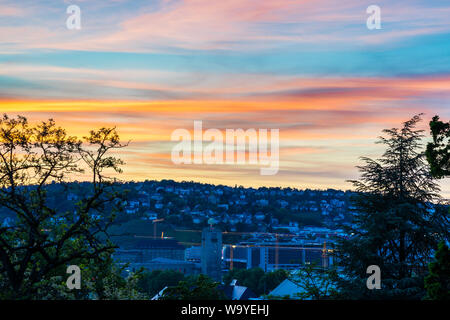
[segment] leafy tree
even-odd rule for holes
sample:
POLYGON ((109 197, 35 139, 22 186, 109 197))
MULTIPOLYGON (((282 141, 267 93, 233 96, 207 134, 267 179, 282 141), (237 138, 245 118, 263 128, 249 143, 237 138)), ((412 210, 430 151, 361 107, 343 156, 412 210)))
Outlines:
POLYGON ((161 300, 221 300, 225 299, 224 293, 218 289, 219 283, 212 280, 208 277, 202 274, 197 277, 191 277, 184 281, 180 281, 177 286, 167 287, 162 294, 161 300))
POLYGON ((433 251, 439 241, 448 237, 448 213, 431 202, 439 200, 437 193, 439 189, 429 173, 421 147, 422 130, 414 129, 420 120, 420 114, 403 123, 403 127, 384 130, 386 137, 380 137, 379 142, 387 147, 381 159, 375 160, 365 157, 361 159, 366 163, 358 168, 362 174, 360 180, 352 181, 359 193, 353 200, 356 208, 351 227, 346 228, 350 237, 339 241, 336 252, 339 263, 345 270, 339 284, 342 294, 347 298, 379 298, 388 299, 421 298, 424 294, 422 274, 426 268, 433 251), (370 290, 366 289, 367 269, 368 265, 377 265, 381 268, 382 284, 381 290, 370 290))
MULTIPOLYGON (((81 259, 72 262, 80 267, 82 285, 80 290, 68 290, 66 283, 66 268, 62 265, 49 276, 43 279, 34 286, 38 289, 32 299, 51 300, 59 299, 70 300, 90 299, 115 300, 138 300, 147 298, 146 295, 138 290, 137 283, 141 276, 141 272, 137 272, 125 277, 122 275, 126 266, 122 267, 118 267, 112 260, 110 255, 106 253, 102 253, 103 257, 95 261, 96 263, 81 259)), ((0 293, 0 299, 2 298, 0 293)))
POLYGON ((446 123, 441 121, 440 120, 439 116, 434 116, 430 124, 430 128, 433 142, 428 143, 426 151, 426 156, 428 161, 430 165, 432 175, 437 178, 441 178, 450 176, 450 122, 446 123))
POLYGON ((104 252, 104 256, 101 260, 97 260, 95 264, 82 265, 82 279, 86 279, 82 283, 83 285, 80 293, 75 292, 77 300, 87 298, 91 299, 112 300, 140 300, 149 298, 139 287, 138 284, 143 275, 143 269, 141 269, 124 277, 125 270, 129 265, 124 265, 120 267, 114 262, 110 254, 104 252))
MULTIPOLYGON (((0 120, 0 207, 5 208, 15 216, 13 225, 0 227, 0 290, 2 298, 15 299, 35 299, 52 298, 46 290, 52 288, 57 291, 66 276, 66 266, 73 264, 83 266, 84 273, 94 270, 97 265, 106 270, 112 266, 111 254, 115 247, 108 239, 107 229, 112 222, 115 214, 120 208, 120 195, 115 190, 116 179, 107 175, 108 171, 114 174, 121 173, 122 160, 109 155, 110 151, 123 147, 115 128, 102 128, 92 132, 81 140, 68 134, 51 119, 32 126, 25 117, 10 118, 6 114, 0 120), (82 174, 90 178, 92 183, 86 188, 82 199, 76 203, 74 210, 61 211, 52 206, 50 187, 52 181, 65 185, 75 175, 82 174)), ((61 295, 76 298, 89 298, 91 295, 65 291, 61 295)), ((97 297, 107 296, 97 292, 101 286, 95 284, 97 297)), ((99 282, 98 276, 94 282, 99 282)), ((54 298, 60 297, 55 293, 54 298)))
POLYGON ((226 274, 225 274, 223 278, 223 282, 228 286, 234 279, 238 281, 239 285, 245 286, 251 289, 256 295, 260 295, 264 293, 264 278, 265 272, 260 268, 254 268, 250 269, 235 269, 231 270, 226 274))
POLYGON ((425 286, 427 293, 425 299, 430 300, 450 300, 450 252, 448 247, 445 242, 441 242, 438 247, 438 249, 435 254, 435 260, 429 264, 429 275, 425 279, 425 286))
POLYGON ((234 269, 228 272, 224 277, 224 283, 227 284, 231 283, 232 280, 236 279, 240 285, 245 286, 249 288, 257 295, 261 295, 266 294, 272 290, 280 284, 284 280, 288 277, 288 272, 282 269, 280 269, 270 272, 265 273, 261 268, 253 268, 251 269, 234 269))
MULTIPOLYGON (((431 174, 436 178, 450 177, 450 122, 445 123, 439 120, 441 119, 436 115, 429 124, 433 142, 428 143, 426 152, 427 160, 430 166, 431 174)), ((441 299, 448 300, 450 296, 449 290, 450 268, 449 250, 445 243, 441 242, 435 255, 435 261, 429 264, 429 274, 425 279, 425 286, 427 290, 427 294, 426 299, 440 300, 441 299)))
POLYGON ((337 295, 336 282, 337 272, 335 268, 327 269, 319 268, 312 264, 304 267, 296 271, 289 279, 299 286, 303 291, 296 296, 303 300, 319 300, 334 299, 337 295))
POLYGON ((271 272, 269 272, 265 273, 263 280, 264 284, 264 289, 262 293, 262 294, 266 294, 274 289, 286 279, 288 278, 289 274, 289 272, 283 269, 278 269, 271 272))
POLYGON ((149 297, 153 297, 155 295, 167 286, 176 286, 180 281, 185 280, 185 276, 180 272, 172 270, 157 270, 150 272, 144 272, 138 283, 139 288, 144 292, 148 294, 149 297))

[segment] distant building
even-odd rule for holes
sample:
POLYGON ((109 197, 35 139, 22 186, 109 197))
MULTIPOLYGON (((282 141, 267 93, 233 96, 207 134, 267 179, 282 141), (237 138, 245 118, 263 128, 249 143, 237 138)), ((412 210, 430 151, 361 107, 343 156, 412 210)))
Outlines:
POLYGON ((283 200, 278 200, 277 202, 280 206, 280 207, 284 208, 288 206, 289 204, 287 201, 283 200))
POLYGON ((143 259, 148 261, 157 258, 164 258, 178 260, 184 260, 184 254, 185 248, 174 239, 153 239, 145 238, 138 241, 135 248, 143 251, 143 259))
MULTIPOLYGON (((140 265, 150 271, 161 270, 171 270, 180 272, 187 275, 191 274, 195 274, 199 272, 198 268, 197 268, 195 263, 187 261, 181 260, 176 260, 164 258, 157 258, 147 263, 140 265)), ((137 267, 137 265, 134 266, 137 267)))
MULTIPOLYGON (((287 298, 291 299, 312 300, 313 298, 309 292, 306 285, 304 284, 301 285, 289 279, 286 279, 268 294, 275 298, 287 298), (306 297, 304 296, 306 293, 306 297)), ((324 294, 329 294, 331 291, 336 289, 334 285, 330 285, 330 284, 312 276, 317 289, 324 294)))
POLYGON ((261 221, 265 219, 265 215, 262 213, 256 213, 258 214, 254 214, 256 215, 254 216, 256 220, 261 221))
POLYGON ((201 254, 202 250, 201 246, 193 246, 189 248, 186 248, 185 253, 185 260, 188 261, 197 262, 201 262, 201 254))
POLYGON ((150 211, 148 211, 144 213, 144 217, 148 220, 156 220, 158 218, 158 214, 156 212, 150 211))
POLYGON ((229 208, 228 204, 220 204, 216 206, 218 207, 217 208, 223 209, 227 211, 229 208))
POLYGON ((244 243, 233 248, 228 245, 224 247, 223 256, 225 267, 230 268, 232 259, 233 264, 233 268, 245 268, 247 269, 259 267, 265 271, 270 271, 278 269, 294 270, 306 264, 310 264, 314 263, 323 265, 325 268, 333 264, 331 256, 323 256, 323 249, 321 246, 309 247, 303 247, 297 243, 279 243, 278 250, 275 243, 268 243, 262 242, 260 243, 250 243, 247 245, 244 243))
POLYGON ((163 258, 177 260, 184 260, 185 248, 174 239, 156 239, 144 238, 139 240, 128 249, 118 249, 114 254, 114 256, 118 261, 136 264, 141 264, 148 263, 157 258, 163 258))
POLYGON ((281 283, 273 290, 269 293, 269 296, 272 296, 276 298, 280 298, 299 299, 299 295, 305 292, 306 291, 297 284, 288 279, 286 279, 281 283))
POLYGON ((208 198, 208 202, 213 203, 211 204, 215 204, 217 203, 217 199, 214 195, 210 195, 208 198))
POLYGON ((267 199, 258 199, 260 200, 256 200, 255 202, 257 205, 264 206, 268 206, 269 202, 267 199))
POLYGON ((201 266, 202 273, 208 276, 217 281, 221 281, 222 244, 222 233, 218 230, 211 227, 203 228, 202 237, 201 266))
POLYGON ((125 212, 128 214, 135 214, 139 212, 139 208, 138 207, 134 207, 128 206, 126 207, 125 208, 125 212))

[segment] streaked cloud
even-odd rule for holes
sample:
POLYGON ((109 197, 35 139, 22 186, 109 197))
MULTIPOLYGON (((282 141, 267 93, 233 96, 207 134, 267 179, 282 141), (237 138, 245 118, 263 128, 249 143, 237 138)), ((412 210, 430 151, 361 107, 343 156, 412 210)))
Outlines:
MULTIPOLYGON (((382 129, 396 126, 421 111, 426 113, 422 128, 426 129, 427 122, 435 113, 450 119, 450 5, 445 1, 400 0, 395 2, 383 0, 377 2, 382 11, 382 30, 366 29, 366 8, 372 1, 362 1, 232 0, 226 1, 184 0, 46 1, 0 1, 0 111, 12 114, 25 114, 32 122, 53 117, 72 134, 82 136, 94 127, 117 126, 123 139, 131 141, 130 147, 118 153, 127 161, 124 179, 173 179, 252 186, 337 187, 351 187, 344 180, 357 177, 358 156, 365 155, 376 157, 381 154, 381 147, 373 144, 382 129), (280 172, 275 176, 259 176, 259 166, 223 166, 191 165, 175 166, 170 159, 172 131, 177 128, 192 130, 193 120, 202 120, 205 128, 276 128, 280 129, 280 172), (80 5, 82 12, 82 29, 77 31, 66 29, 66 7, 70 4, 80 5)), ((445 192, 450 193, 450 187, 444 186, 445 192)))

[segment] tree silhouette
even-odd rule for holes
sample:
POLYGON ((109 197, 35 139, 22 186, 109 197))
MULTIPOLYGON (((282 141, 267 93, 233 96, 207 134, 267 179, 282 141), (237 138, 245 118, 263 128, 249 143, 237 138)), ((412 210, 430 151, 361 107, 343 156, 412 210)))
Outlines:
POLYGON ((436 178, 441 178, 450 176, 450 122, 446 123, 441 121, 440 120, 439 116, 434 116, 430 124, 430 129, 433 140, 433 142, 428 143, 426 153, 427 160, 430 165, 432 175, 436 178))
POLYGON ((435 300, 450 300, 450 252, 448 247, 444 242, 440 242, 438 248, 435 254, 435 260, 429 264, 429 275, 425 279, 425 287, 427 290, 427 295, 424 299, 435 300))
POLYGON ((339 262, 344 268, 344 276, 341 282, 342 292, 347 293, 349 298, 393 298, 398 299, 421 298, 424 293, 422 277, 431 258, 433 252, 440 240, 449 238, 449 227, 447 211, 433 203, 439 201, 438 192, 439 188, 432 178, 421 147, 422 131, 415 128, 421 119, 419 114, 404 123, 402 127, 384 130, 386 137, 380 137, 379 142, 387 147, 383 155, 378 161, 363 156, 364 165, 358 167, 361 173, 361 179, 351 181, 359 193, 354 199, 355 210, 351 227, 346 228, 350 238, 340 240, 336 252, 339 262), (377 265, 381 268, 382 278, 382 290, 368 290, 366 286, 366 270, 369 265, 377 265))
POLYGON ((0 121, 0 207, 4 208, 14 215, 14 224, 0 227, 0 296, 4 298, 17 299, 39 298, 44 287, 53 285, 52 281, 65 277, 66 266, 72 264, 88 265, 94 261, 98 266, 108 261, 115 246, 107 240, 107 230, 120 206, 119 196, 114 189, 116 178, 107 175, 108 171, 114 174, 121 172, 123 161, 110 155, 110 151, 124 147, 120 140, 115 128, 102 128, 97 131, 93 130, 82 140, 69 135, 51 119, 32 126, 23 115, 12 119, 5 114, 0 121), (81 200, 75 204, 75 210, 60 211, 55 208, 49 200, 51 193, 50 188, 52 180, 64 186, 75 176, 80 174, 89 175, 91 182, 81 200))

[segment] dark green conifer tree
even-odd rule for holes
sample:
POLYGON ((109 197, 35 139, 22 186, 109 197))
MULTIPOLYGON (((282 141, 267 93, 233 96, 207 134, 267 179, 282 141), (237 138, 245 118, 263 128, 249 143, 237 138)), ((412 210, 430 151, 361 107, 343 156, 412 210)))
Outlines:
POLYGON ((344 268, 344 275, 338 283, 344 298, 419 299, 424 296, 423 275, 439 241, 448 238, 448 212, 435 204, 439 199, 438 193, 439 188, 430 173, 421 145, 423 130, 416 129, 417 124, 421 119, 420 114, 405 122, 401 128, 385 129, 378 142, 386 147, 384 154, 377 161, 363 156, 364 165, 358 167, 361 173, 361 179, 351 181, 359 193, 354 199, 354 218, 351 226, 346 228, 350 237, 339 242, 336 253, 339 264, 344 268), (365 272, 370 265, 378 265, 381 270, 381 289, 369 290, 365 284, 370 275, 365 272))

